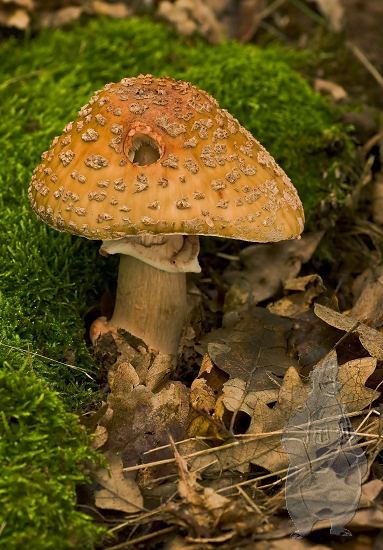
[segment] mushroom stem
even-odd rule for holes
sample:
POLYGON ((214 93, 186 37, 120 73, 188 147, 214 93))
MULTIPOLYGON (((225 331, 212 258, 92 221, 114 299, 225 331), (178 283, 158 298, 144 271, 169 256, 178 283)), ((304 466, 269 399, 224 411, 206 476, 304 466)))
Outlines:
POLYGON ((155 268, 140 260, 126 255, 121 255, 119 269, 115 307, 112 318, 107 322, 106 326, 123 328, 135 336, 142 339, 149 347, 155 349, 164 354, 177 355, 181 332, 187 316, 186 283, 186 274, 182 272, 171 273, 155 268))
POLYGON ((177 355, 181 333, 187 317, 186 272, 200 272, 201 268, 198 263, 199 241, 198 236, 168 235, 144 235, 103 242, 100 253, 107 256, 116 253, 121 254, 114 313, 109 322, 104 316, 97 319, 90 328, 90 337, 93 344, 100 334, 122 328, 141 339, 151 348, 165 354, 177 355))

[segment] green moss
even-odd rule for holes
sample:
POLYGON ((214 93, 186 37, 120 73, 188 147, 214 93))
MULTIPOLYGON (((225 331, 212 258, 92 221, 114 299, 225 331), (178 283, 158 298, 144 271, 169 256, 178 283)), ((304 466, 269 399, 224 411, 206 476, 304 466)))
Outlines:
POLYGON ((45 382, 36 378, 26 363, 20 369, 15 369, 5 362, 0 373, 0 524, 1 528, 0 543, 1 547, 8 550, 61 550, 93 548, 93 542, 104 532, 90 521, 89 517, 74 509, 76 484, 86 483, 86 478, 79 467, 85 461, 95 459, 96 454, 90 450, 88 438, 79 423, 76 415, 66 412, 61 401, 45 382))

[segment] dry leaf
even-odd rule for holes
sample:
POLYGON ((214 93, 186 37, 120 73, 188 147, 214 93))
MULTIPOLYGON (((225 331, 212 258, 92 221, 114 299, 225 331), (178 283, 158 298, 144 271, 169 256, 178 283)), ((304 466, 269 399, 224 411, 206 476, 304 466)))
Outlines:
POLYGON ((294 317, 310 309, 313 299, 319 296, 325 289, 323 282, 320 276, 316 274, 312 274, 304 277, 295 278, 287 280, 284 286, 284 291, 293 290, 301 291, 296 293, 288 295, 276 302, 272 304, 267 305, 267 309, 272 313, 284 316, 294 317))
MULTIPOLYGON (((374 508, 365 509, 357 510, 354 517, 346 527, 350 529, 355 529, 362 528, 363 530, 382 529, 383 527, 383 513, 381 510, 374 508)), ((254 538, 259 539, 279 539, 295 531, 295 526, 291 520, 278 517, 271 518, 274 529, 266 533, 258 533, 254 535, 254 538)), ((314 525, 312 532, 318 531, 322 529, 328 529, 332 526, 329 520, 321 520, 314 525)))
POLYGON ((268 404, 276 401, 278 397, 279 387, 276 385, 275 389, 270 389, 258 391, 246 392, 245 394, 246 385, 245 381, 238 378, 232 379, 225 383, 223 387, 223 392, 222 401, 227 410, 231 412, 239 410, 251 416, 258 401, 268 404))
POLYGON ((346 99, 348 97, 346 92, 343 87, 337 84, 330 81, 324 80, 317 77, 314 81, 314 90, 318 92, 324 92, 330 94, 335 102, 346 99))
MULTIPOLYGON (((228 388, 228 397, 223 399, 224 404, 228 406, 228 410, 234 410, 239 408, 251 416, 251 421, 246 434, 266 434, 282 430, 296 410, 297 407, 303 405, 312 389, 312 381, 304 383, 295 368, 290 367, 285 375, 277 396, 275 405, 271 408, 266 404, 268 400, 268 392, 259 392, 260 399, 255 397, 258 392, 251 392, 244 397, 244 383, 240 380, 231 380, 223 386, 228 388)), ((288 457, 281 443, 281 434, 277 434, 252 440, 240 439, 232 446, 225 449, 225 444, 217 448, 216 452, 209 455, 196 457, 191 464, 192 469, 204 468, 210 473, 228 469, 235 469, 243 472, 247 470, 250 463, 261 466, 270 471, 276 471, 288 467, 288 457)), ((347 362, 338 368, 338 379, 343 385, 338 398, 346 406, 349 413, 360 410, 368 406, 380 393, 364 386, 365 382, 374 370, 376 366, 376 360, 372 358, 364 358, 347 362)), ((323 361, 328 360, 330 356, 326 356, 323 361)))
POLYGON ((179 33, 183 35, 190 36, 196 31, 212 43, 218 43, 222 38, 222 32, 221 25, 219 24, 213 11, 208 4, 200 0, 177 0, 173 3, 166 0, 160 3, 157 12, 159 16, 164 18, 174 25, 179 33))
POLYGON ((361 528, 365 530, 382 529, 383 527, 383 514, 382 510, 375 508, 371 508, 367 509, 362 509, 357 511, 354 517, 348 525, 349 527, 354 529, 361 528))
MULTIPOLYGON (((383 360, 383 334, 361 323, 353 331, 358 334, 360 341, 363 346, 371 355, 379 360, 383 360)), ((341 330, 348 331, 352 330, 358 322, 357 320, 348 316, 338 313, 331 309, 316 303, 314 307, 314 311, 317 316, 328 324, 341 330)))
POLYGON ((92 448, 96 450, 102 447, 106 442, 108 438, 108 434, 107 429, 103 426, 98 425, 96 429, 94 436, 94 438, 92 441, 92 448))
POLYGON ((84 11, 84 8, 79 6, 70 6, 48 13, 43 16, 41 20, 42 26, 47 27, 51 27, 56 28, 70 23, 79 19, 81 15, 84 11))
POLYGON ((143 499, 139 489, 135 481, 123 472, 123 467, 121 455, 118 451, 109 451, 105 456, 106 460, 109 466, 111 477, 109 477, 108 469, 102 468, 92 472, 92 477, 105 489, 95 490, 95 503, 99 508, 117 510, 129 513, 134 513, 143 510, 143 499))
POLYGON ((173 369, 173 356, 164 354, 158 353, 154 359, 148 370, 146 377, 146 381, 145 385, 152 390, 161 382, 165 380, 171 373, 173 369))
POLYGON ((239 254, 241 260, 245 267, 240 270, 233 270, 227 269, 224 274, 225 281, 230 284, 238 283, 243 278, 247 279, 250 284, 254 305, 275 295, 287 280, 297 276, 301 268, 302 264, 308 262, 315 250, 325 232, 314 232, 316 233, 306 234, 301 240, 287 241, 283 241, 275 243, 250 245, 243 249, 239 254))
MULTIPOLYGON (((212 421, 214 411, 216 410, 216 404, 217 396, 213 388, 210 386, 205 378, 197 377, 193 382, 191 386, 190 399, 190 416, 188 424, 188 436, 193 437, 197 436, 202 437, 209 437, 213 440, 221 440, 225 438, 225 433, 212 421)), ((214 414, 214 419, 218 416, 214 414)))
POLYGON ((248 309, 246 307, 249 302, 250 292, 251 290, 249 282, 246 279, 242 279, 232 285, 231 285, 225 295, 223 310, 226 313, 231 311, 248 309))
POLYGON ((117 397, 127 397, 133 390, 133 388, 139 385, 139 378, 136 371, 132 365, 127 362, 119 364, 115 371, 108 371, 108 379, 111 389, 112 393, 117 397))
MULTIPOLYGON (((189 406, 189 390, 179 381, 169 381, 159 392, 154 393, 141 384, 134 387, 131 392, 127 394, 122 392, 115 393, 112 391, 108 396, 108 404, 112 413, 108 418, 104 418, 99 422, 105 426, 108 432, 108 440, 107 444, 109 449, 117 447, 121 448, 124 468, 141 462, 149 462, 169 457, 170 451, 165 452, 157 451, 145 456, 145 452, 167 444, 169 440, 169 433, 177 441, 186 437, 186 428, 189 406)), ((156 469, 152 468, 149 475, 155 477, 160 470, 164 476, 172 470, 171 466, 156 469)))
POLYGON ((251 379, 247 391, 271 389, 275 389, 275 383, 271 374, 282 377, 290 366, 297 364, 295 360, 287 355, 286 333, 292 329, 294 321, 272 314, 264 308, 254 307, 247 313, 242 315, 241 321, 233 328, 223 328, 215 330, 203 337, 196 349, 201 353, 207 352, 213 364, 233 378, 239 378, 247 382, 251 375, 251 379))
POLYGON ((321 545, 314 545, 309 541, 305 538, 299 539, 284 538, 279 540, 265 541, 259 541, 254 543, 250 546, 246 546, 241 549, 243 550, 330 550, 329 546, 321 545))
POLYGON ((118 3, 110 4, 106 2, 99 0, 93 0, 93 7, 96 12, 100 14, 112 17, 121 18, 126 18, 132 15, 132 11, 126 4, 122 3, 118 3))
MULTIPOLYGON (((251 462, 272 471, 276 471, 288 466, 287 456, 280 442, 280 434, 263 438, 246 440, 242 438, 236 442, 234 446, 227 448, 223 444, 222 448, 217 447, 217 451, 207 456, 196 457, 191 463, 191 469, 205 468, 210 473, 230 469, 235 469, 245 473, 248 469, 251 462)), ((258 400, 255 404, 250 425, 246 433, 251 434, 262 434, 281 430, 286 423, 297 406, 301 405, 305 400, 309 390, 304 385, 295 369, 291 367, 286 374, 279 392, 276 404, 271 410, 265 402, 258 400)))
POLYGON ((201 353, 208 352, 204 357, 197 380, 203 378, 207 384, 195 381, 192 386, 192 406, 194 406, 189 422, 188 436, 209 436, 220 439, 225 435, 225 430, 221 429, 219 422, 223 420, 224 409, 221 397, 224 385, 229 378, 242 380, 246 386, 246 390, 251 393, 250 402, 255 399, 252 391, 264 396, 269 392, 275 392, 280 387, 276 376, 282 377, 291 365, 296 365, 296 361, 287 355, 286 333, 292 329, 294 322, 272 314, 264 308, 253 307, 249 313, 244 313, 240 322, 233 328, 224 328, 213 331, 202 338, 196 348, 201 353), (199 416, 195 409, 199 409, 208 414, 199 416), (203 407, 195 406, 198 400, 203 407), (210 421, 208 415, 218 423, 210 421), (214 408, 214 415, 210 414, 214 408))
POLYGON ((108 377, 112 376, 120 364, 125 363, 132 364, 141 384, 145 384, 149 368, 156 358, 156 353, 149 352, 145 343, 140 339, 133 336, 126 331, 119 329, 115 332, 108 332, 100 336, 95 343, 94 348, 94 354, 98 364, 108 372, 108 377))
POLYGON ((34 0, 1 0, 1 3, 6 5, 7 4, 15 4, 18 6, 25 8, 30 11, 34 9, 35 5, 33 1, 34 0))
POLYGON ((340 366, 338 372, 338 380, 343 384, 343 388, 339 391, 339 400, 345 404, 349 413, 359 411, 367 407, 376 399, 380 396, 380 392, 364 386, 366 381, 375 370, 377 362, 376 358, 368 357, 359 359, 352 360, 340 366))
POLYGON ((359 504, 359 508, 364 508, 373 506, 373 501, 376 499, 383 488, 383 482, 378 479, 374 479, 362 485, 362 492, 361 499, 359 504))
POLYGON ((190 545, 185 541, 185 537, 181 537, 180 535, 173 535, 164 542, 163 550, 191 550, 190 545))
POLYGON ((344 11, 341 0, 315 0, 323 14, 329 22, 334 30, 338 32, 342 30, 343 27, 344 11))
POLYGON ((199 535, 209 536, 209 528, 215 526, 224 512, 226 507, 230 504, 230 500, 216 492, 211 488, 205 488, 197 482, 198 473, 189 471, 186 460, 179 453, 172 439, 170 438, 179 473, 178 490, 179 494, 187 506, 186 515, 190 518, 189 521, 199 535))
POLYGON ((7 11, 0 9, 0 25, 8 27, 14 27, 23 30, 28 29, 30 21, 30 17, 27 12, 23 9, 15 9, 11 14, 7 11))
POLYGON ((216 396, 213 389, 208 385, 207 381, 203 378, 196 378, 193 382, 191 386, 190 399, 191 406, 195 409, 211 414, 214 410, 216 402, 216 396))
POLYGON ((362 322, 368 324, 368 326, 375 328, 380 327, 383 323, 383 265, 373 269, 369 268, 360 275, 355 281, 353 285, 353 293, 356 294, 356 301, 349 313, 349 316, 362 322))

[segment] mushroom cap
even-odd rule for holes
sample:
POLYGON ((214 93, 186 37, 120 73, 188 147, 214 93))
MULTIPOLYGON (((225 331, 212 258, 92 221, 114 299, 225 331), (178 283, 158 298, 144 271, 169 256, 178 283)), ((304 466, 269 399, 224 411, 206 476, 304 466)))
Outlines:
POLYGON ((108 83, 102 91, 96 91, 88 103, 78 113, 78 119, 66 125, 60 137, 55 137, 49 150, 42 154, 42 162, 35 170, 29 190, 31 204, 38 217, 53 228, 91 239, 109 240, 138 234, 183 234, 212 235, 258 242, 266 242, 297 238, 303 230, 304 215, 301 202, 291 181, 259 142, 206 92, 189 83, 166 77, 156 78, 141 75, 133 78, 125 78, 118 84, 108 83))

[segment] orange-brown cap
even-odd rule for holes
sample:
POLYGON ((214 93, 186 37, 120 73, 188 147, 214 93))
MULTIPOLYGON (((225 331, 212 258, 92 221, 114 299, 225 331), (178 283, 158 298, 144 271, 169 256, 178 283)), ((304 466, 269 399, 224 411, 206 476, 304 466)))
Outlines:
POLYGON ((55 138, 49 150, 42 155, 42 163, 35 169, 28 195, 36 214, 51 227, 88 238, 108 240, 139 234, 184 234, 211 235, 260 242, 297 238, 303 230, 304 214, 296 189, 284 172, 258 141, 208 94, 189 83, 166 77, 156 79, 148 75, 125 79, 118 84, 108 83, 102 91, 97 91, 90 100, 78 113, 78 118, 65 127, 61 136, 55 138))

